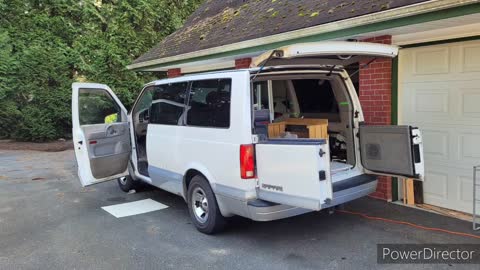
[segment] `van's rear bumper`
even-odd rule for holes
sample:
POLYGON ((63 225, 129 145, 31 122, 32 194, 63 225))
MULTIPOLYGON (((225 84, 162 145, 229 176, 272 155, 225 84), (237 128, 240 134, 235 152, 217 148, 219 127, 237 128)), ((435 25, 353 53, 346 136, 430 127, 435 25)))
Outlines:
POLYGON ((249 216, 252 220, 259 221, 270 221, 285 218, 302 214, 309 212, 311 212, 311 210, 286 205, 278 204, 266 201, 259 199, 247 202, 247 205, 249 216))
POLYGON ((333 184, 333 198, 331 202, 327 204, 323 204, 321 208, 327 208, 348 202, 368 195, 372 193, 376 190, 377 184, 377 177, 373 175, 362 174, 357 176, 340 181, 333 184))
MULTIPOLYGON (((363 174, 334 183, 333 188, 333 198, 331 202, 327 204, 322 204, 322 209, 328 208, 354 200, 368 195, 376 190, 377 184, 377 177, 370 175, 363 174)), ((306 213, 313 210, 306 209, 285 205, 278 204, 258 199, 252 201, 248 201, 247 205, 249 216, 252 220, 259 221, 268 221, 285 218, 306 213)))

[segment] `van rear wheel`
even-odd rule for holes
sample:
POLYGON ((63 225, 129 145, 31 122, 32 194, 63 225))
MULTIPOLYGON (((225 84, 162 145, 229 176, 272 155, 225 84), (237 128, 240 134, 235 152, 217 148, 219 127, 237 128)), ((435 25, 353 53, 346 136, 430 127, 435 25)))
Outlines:
POLYGON ((193 177, 188 188, 188 207, 190 216, 193 223, 197 229, 199 231, 206 234, 213 234, 221 231, 224 227, 226 222, 225 219, 220 212, 218 205, 213 192, 207 180, 202 176, 198 175, 193 177))

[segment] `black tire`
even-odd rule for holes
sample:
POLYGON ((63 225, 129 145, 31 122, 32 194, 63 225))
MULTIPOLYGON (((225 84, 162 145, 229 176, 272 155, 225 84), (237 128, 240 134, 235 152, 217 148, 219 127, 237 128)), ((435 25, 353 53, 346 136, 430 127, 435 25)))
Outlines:
POLYGON ((221 214, 214 194, 207 180, 202 175, 195 175, 192 179, 188 188, 187 197, 189 213, 192 221, 198 231, 207 234, 214 234, 223 230, 226 224, 226 219, 221 214), (199 205, 198 195, 201 197, 200 193, 202 193, 207 202, 206 206, 202 203, 199 205), (202 215, 199 215, 198 211, 204 211, 208 208, 207 214, 203 216, 204 218, 202 223, 202 215), (206 209, 199 209, 204 207, 206 209))
POLYGON ((118 184, 121 190, 125 192, 129 192, 130 190, 135 189, 138 183, 138 182, 133 180, 133 178, 129 175, 126 176, 118 179, 117 180, 118 184))

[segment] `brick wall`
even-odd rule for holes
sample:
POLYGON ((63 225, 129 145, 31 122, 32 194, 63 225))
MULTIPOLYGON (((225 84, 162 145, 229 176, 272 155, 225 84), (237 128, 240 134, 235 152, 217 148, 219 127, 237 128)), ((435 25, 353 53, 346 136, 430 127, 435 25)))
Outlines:
MULTIPOLYGON (((392 83, 391 79, 392 75, 392 59, 377 59, 368 66, 360 69, 359 76, 359 97, 363 110, 365 122, 371 125, 387 125, 391 124, 391 95, 392 83)), ((379 177, 379 182, 376 191, 369 196, 379 199, 391 201, 392 190, 391 177, 379 177)), ((362 41, 369 42, 391 44, 391 36, 377 36, 379 37, 370 38, 362 41)), ((361 67, 371 60, 359 64, 361 67)))
POLYGON ((167 72, 167 77, 169 78, 173 78, 178 77, 182 75, 181 70, 180 68, 176 68, 172 69, 169 69, 167 72))
POLYGON ((243 58, 239 59, 235 59, 235 69, 240 69, 249 68, 252 61, 252 59, 250 58, 243 58))

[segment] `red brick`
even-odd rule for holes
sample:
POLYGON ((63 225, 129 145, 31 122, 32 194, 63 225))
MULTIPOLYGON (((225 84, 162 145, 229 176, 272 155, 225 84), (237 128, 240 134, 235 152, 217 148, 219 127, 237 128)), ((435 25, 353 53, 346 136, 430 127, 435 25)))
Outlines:
MULTIPOLYGON (((367 124, 378 125, 386 125, 391 124, 391 95, 392 59, 377 59, 365 67, 364 66, 372 60, 363 61, 361 64, 362 68, 359 74, 359 98, 363 109, 364 119, 367 124)), ((391 200, 391 177, 379 177, 379 182, 376 192, 370 195, 371 197, 383 200, 391 200)), ((385 35, 369 38, 362 41, 371 42, 386 44, 391 44, 391 36, 385 35)))
POLYGON ((371 76, 372 79, 379 79, 383 78, 383 73, 372 73, 371 76))
POLYGON ((239 59, 235 59, 235 67, 236 69, 240 69, 249 68, 252 61, 252 59, 250 58, 241 58, 239 59))
POLYGON ((167 77, 169 78, 173 78, 178 77, 182 75, 181 70, 180 68, 176 68, 172 69, 169 69, 167 72, 167 77))

